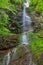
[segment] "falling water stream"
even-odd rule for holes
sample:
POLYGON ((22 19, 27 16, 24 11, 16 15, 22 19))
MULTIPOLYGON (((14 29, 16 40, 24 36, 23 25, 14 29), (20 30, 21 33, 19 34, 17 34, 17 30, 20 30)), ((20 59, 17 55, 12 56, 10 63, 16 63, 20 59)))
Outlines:
MULTIPOLYGON (((23 27, 22 40, 22 45, 24 45, 25 43, 25 45, 29 44, 27 37, 27 31, 28 33, 30 26, 31 28, 31 20, 29 16, 28 16, 26 12, 26 8, 29 7, 29 3, 28 0, 26 0, 26 3, 24 3, 23 16, 23 21, 22 19, 23 23, 23 27)), ((5 63, 2 65, 9 65, 11 57, 10 55, 10 51, 5 57, 5 63)), ((15 52, 13 51, 17 52, 14 50, 17 50, 17 48, 15 48, 11 51, 15 52)))
POLYGON ((31 20, 29 16, 28 16, 26 12, 26 8, 30 7, 29 6, 29 4, 28 0, 26 0, 26 3, 24 3, 23 15, 23 31, 22 40, 22 44, 26 44, 25 45, 29 44, 27 37, 27 33, 29 30, 30 27, 31 29, 31 20))

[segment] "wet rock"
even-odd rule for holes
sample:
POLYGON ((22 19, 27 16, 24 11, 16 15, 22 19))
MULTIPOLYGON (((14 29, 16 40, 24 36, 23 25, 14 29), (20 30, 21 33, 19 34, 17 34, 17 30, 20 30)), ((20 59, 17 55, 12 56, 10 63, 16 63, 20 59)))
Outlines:
POLYGON ((32 18, 32 20, 33 22, 32 22, 32 26, 33 26, 34 32, 38 32, 40 29, 43 29, 43 24, 42 23, 43 23, 43 17, 41 15, 40 16, 38 14, 32 14, 31 18, 32 18), (33 23, 35 23, 33 24, 33 23))

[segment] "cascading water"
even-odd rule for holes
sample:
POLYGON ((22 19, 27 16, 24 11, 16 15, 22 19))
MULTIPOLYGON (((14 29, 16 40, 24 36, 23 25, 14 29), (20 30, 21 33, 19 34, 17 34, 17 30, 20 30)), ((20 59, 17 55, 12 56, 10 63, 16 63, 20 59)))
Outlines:
POLYGON ((29 7, 29 4, 27 0, 26 1, 26 3, 24 3, 23 15, 23 33, 22 40, 22 44, 26 44, 24 45, 28 44, 27 35, 26 34, 28 30, 30 24, 30 20, 31 21, 29 16, 27 16, 26 12, 26 8, 29 7))
POLYGON ((8 52, 8 53, 5 57, 3 63, 3 65, 9 65, 10 59, 10 52, 8 52), (5 61, 5 62, 4 63, 4 61, 5 61))
POLYGON ((7 58, 6 62, 7 60, 6 65, 8 65, 10 61, 10 52, 9 52, 6 57, 7 57, 6 60, 7 58))

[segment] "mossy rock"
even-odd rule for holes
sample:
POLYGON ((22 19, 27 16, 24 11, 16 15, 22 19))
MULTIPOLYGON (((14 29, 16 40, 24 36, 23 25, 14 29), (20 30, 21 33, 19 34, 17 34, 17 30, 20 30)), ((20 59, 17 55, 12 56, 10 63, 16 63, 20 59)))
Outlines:
POLYGON ((5 35, 7 36, 2 35, 4 36, 0 36, 0 50, 5 50, 10 48, 15 47, 19 44, 18 37, 19 39, 19 35, 15 34, 17 35, 10 34, 12 35, 7 35, 9 36, 5 35))
POLYGON ((17 58, 19 58, 25 55, 26 51, 26 50, 23 46, 19 46, 16 52, 17 56, 17 58))

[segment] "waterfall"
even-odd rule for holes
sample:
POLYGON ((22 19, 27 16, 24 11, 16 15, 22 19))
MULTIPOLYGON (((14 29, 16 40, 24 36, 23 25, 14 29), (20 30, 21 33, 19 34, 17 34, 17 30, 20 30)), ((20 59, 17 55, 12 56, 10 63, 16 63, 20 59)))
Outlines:
POLYGON ((23 15, 23 21, 22 19, 23 23, 23 31, 22 40, 22 44, 28 45, 27 44, 29 43, 27 38, 27 34, 26 34, 28 30, 31 25, 31 20, 29 16, 28 16, 26 12, 26 8, 29 7, 29 3, 28 0, 26 0, 26 3, 24 3, 23 15))
POLYGON ((24 5, 23 16, 23 32, 25 29, 25 21, 26 11, 26 7, 24 5))
POLYGON ((29 7, 29 1, 27 0, 26 1, 24 4, 23 15, 23 21, 22 19, 23 23, 23 32, 27 30, 28 30, 29 27, 31 27, 31 20, 29 16, 28 16, 26 12, 26 8, 29 7))
POLYGON ((3 65, 9 65, 10 59, 10 52, 8 52, 8 53, 5 57, 3 63, 3 65), (4 63, 4 61, 5 61, 5 62, 4 63))
POLYGON ((29 7, 30 0, 26 0, 26 4, 25 2, 24 5, 25 7, 29 7))
POLYGON ((7 56, 7 61, 6 65, 8 65, 10 61, 10 53, 8 53, 7 56))

